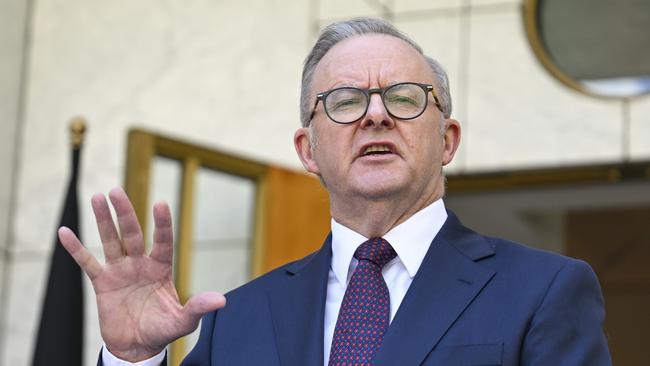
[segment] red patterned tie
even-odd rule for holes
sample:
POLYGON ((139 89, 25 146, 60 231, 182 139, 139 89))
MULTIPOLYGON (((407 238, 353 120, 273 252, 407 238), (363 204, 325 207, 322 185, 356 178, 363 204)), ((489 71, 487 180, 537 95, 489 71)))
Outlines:
POLYGON ((396 252, 388 242, 382 238, 372 238, 360 245, 354 255, 359 261, 346 290, 339 312, 333 338, 329 361, 329 366, 371 365, 373 359, 382 342, 383 337, 389 325, 390 307, 390 299, 388 289, 382 275, 382 267, 396 256, 396 252))

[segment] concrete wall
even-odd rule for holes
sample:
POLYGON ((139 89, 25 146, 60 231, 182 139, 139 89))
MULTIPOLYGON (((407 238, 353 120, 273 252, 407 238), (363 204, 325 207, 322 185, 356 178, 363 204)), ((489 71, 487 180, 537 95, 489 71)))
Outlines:
MULTIPOLYGON (((208 0, 187 1, 173 0, 164 1, 34 0, 30 29, 29 60, 22 60, 21 39, 25 1, 1 0, 3 29, 15 29, 15 36, 3 31, 0 41, 15 45, 0 63, 1 93, 20 95, 15 73, 24 66, 27 70, 24 116, 18 125, 16 102, 0 106, 3 128, 0 146, 12 156, 13 146, 18 146, 18 164, 3 159, 0 168, 0 234, 6 237, 5 225, 12 224, 11 265, 2 264, 11 280, 3 296, 4 339, 0 339, 3 365, 26 365, 31 356, 49 255, 68 171, 67 121, 74 115, 83 115, 90 121, 83 158, 81 186, 83 239, 94 252, 100 252, 88 201, 93 192, 105 192, 123 181, 126 131, 136 125, 260 160, 300 168, 291 141, 298 122, 298 95, 301 64, 319 26, 340 18, 359 15, 388 15, 449 70, 456 115, 463 125, 463 141, 453 171, 469 171, 641 159, 650 158, 650 97, 631 101, 628 114, 623 102, 590 98, 568 89, 550 77, 534 58, 524 34, 519 0, 393 0, 384 8, 380 2, 339 0, 308 1, 250 0, 227 2, 208 0), (12 136, 19 125, 23 140, 17 145, 12 136), (15 200, 15 210, 7 202, 9 197, 15 200)), ((87 365, 92 364, 101 343, 95 322, 88 322, 87 365)), ((93 296, 88 296, 87 319, 96 319, 93 296)))

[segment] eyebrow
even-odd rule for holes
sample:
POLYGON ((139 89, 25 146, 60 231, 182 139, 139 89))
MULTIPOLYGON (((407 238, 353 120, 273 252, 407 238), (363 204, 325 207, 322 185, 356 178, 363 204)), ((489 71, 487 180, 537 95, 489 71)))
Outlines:
POLYGON ((337 84, 339 83, 335 83, 331 85, 326 89, 327 91, 339 88, 346 87, 350 87, 359 88, 358 86, 351 83, 345 83, 337 84))
MULTIPOLYGON (((336 83, 330 86, 326 90, 321 92, 329 91, 334 89, 346 87, 350 87, 357 88, 362 90, 375 89, 373 88, 366 88, 360 87, 351 83, 347 83, 337 84, 336 83)), ((382 86, 378 87, 381 88, 387 88, 397 84, 408 82, 413 82, 411 81, 398 81, 392 80, 382 86)))

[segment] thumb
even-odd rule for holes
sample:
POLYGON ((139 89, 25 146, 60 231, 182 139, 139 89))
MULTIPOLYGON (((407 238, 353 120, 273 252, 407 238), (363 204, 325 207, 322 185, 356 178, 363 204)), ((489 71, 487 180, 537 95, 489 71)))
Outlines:
POLYGON ((226 304, 226 298, 221 294, 217 292, 204 292, 191 297, 182 308, 182 313, 186 324, 191 325, 191 328, 195 329, 196 328, 201 317, 207 313, 223 308, 226 304))

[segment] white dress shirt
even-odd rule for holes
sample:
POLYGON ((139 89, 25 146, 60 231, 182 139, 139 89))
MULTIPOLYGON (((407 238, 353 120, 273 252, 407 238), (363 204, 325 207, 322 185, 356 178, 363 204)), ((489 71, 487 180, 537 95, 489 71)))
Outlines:
MULTIPOLYGON (((382 274, 388 288, 390 297, 390 320, 391 322, 424 258, 430 244, 446 220, 447 216, 443 201, 440 199, 416 213, 404 222, 393 228, 383 236, 395 250, 397 256, 383 267, 382 274)), ((331 227, 332 233, 332 261, 328 281, 324 320, 324 365, 328 364, 331 345, 339 310, 349 281, 358 263, 353 256, 358 246, 369 239, 354 231, 340 224, 332 219, 331 227)))
MULTIPOLYGON (((393 228, 383 236, 393 247, 398 256, 383 267, 382 274, 389 290, 390 298, 390 320, 391 322, 424 258, 429 246, 447 219, 447 215, 443 201, 439 199, 430 205, 417 212, 404 222, 393 228)), ((340 224, 332 218, 331 222, 332 240, 332 260, 328 280, 324 319, 324 365, 328 365, 331 344, 340 306, 348 283, 359 261, 352 257, 358 246, 369 239, 358 233, 340 224)), ((118 359, 105 348, 102 354, 102 359, 105 366, 158 366, 164 357, 164 351, 150 359, 136 363, 129 363, 118 359)))

